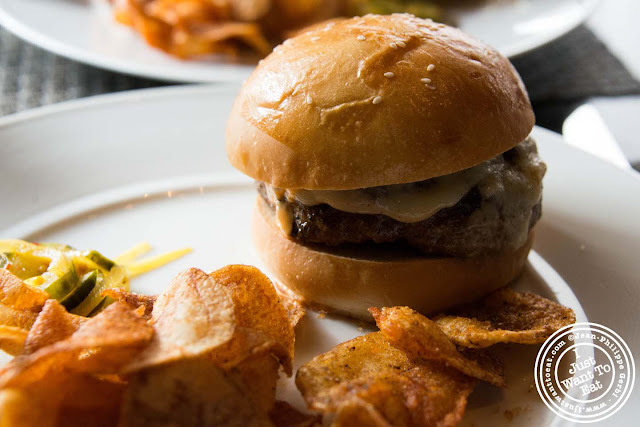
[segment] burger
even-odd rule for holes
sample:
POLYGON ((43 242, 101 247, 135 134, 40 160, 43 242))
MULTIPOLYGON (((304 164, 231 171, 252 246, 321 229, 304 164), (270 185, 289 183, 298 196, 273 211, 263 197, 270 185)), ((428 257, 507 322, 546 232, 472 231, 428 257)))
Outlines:
POLYGON ((522 270, 531 247, 534 227, 541 215, 542 181, 546 168, 530 135, 535 120, 524 85, 509 61, 492 48, 451 27, 405 14, 387 16, 369 15, 320 25, 285 42, 264 59, 244 84, 232 108, 226 132, 227 154, 232 166, 256 180, 258 194, 252 229, 257 251, 281 288, 308 306, 368 320, 367 307, 407 305, 427 315, 475 299, 511 282, 522 270))

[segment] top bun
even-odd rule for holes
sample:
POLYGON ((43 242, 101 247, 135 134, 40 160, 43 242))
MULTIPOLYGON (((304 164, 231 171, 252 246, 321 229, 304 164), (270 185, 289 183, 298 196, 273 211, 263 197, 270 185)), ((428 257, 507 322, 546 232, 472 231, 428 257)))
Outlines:
POLYGON ((343 190, 420 181, 465 169, 490 159, 522 142, 534 126, 534 115, 523 83, 509 61, 495 50, 457 29, 405 14, 395 14, 390 16, 370 15, 323 24, 284 42, 262 61, 243 86, 234 104, 227 127, 227 154, 232 165, 253 178, 283 188, 328 189, 343 190))

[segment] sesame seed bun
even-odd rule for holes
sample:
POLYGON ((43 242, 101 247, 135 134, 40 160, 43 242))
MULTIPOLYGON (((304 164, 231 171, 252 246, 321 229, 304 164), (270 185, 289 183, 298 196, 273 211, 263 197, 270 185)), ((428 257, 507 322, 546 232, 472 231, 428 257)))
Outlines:
POLYGON ((534 126, 534 116, 522 82, 509 61, 493 49, 454 28, 406 15, 389 16, 368 15, 318 26, 287 41, 262 61, 244 85, 233 107, 228 123, 226 140, 228 157, 232 165, 249 176, 282 188, 331 189, 351 189, 420 181, 462 170, 487 160, 513 147, 524 140, 534 126))
POLYGON ((435 258, 415 256, 409 257, 381 250, 349 252, 323 247, 313 247, 300 244, 288 239, 274 224, 273 215, 259 198, 254 214, 252 231, 255 245, 260 256, 276 279, 280 288, 309 307, 370 321, 369 307, 408 306, 424 314, 433 314, 459 304, 472 301, 508 284, 521 273, 533 240, 531 231, 526 243, 518 249, 484 257, 466 258, 435 258))

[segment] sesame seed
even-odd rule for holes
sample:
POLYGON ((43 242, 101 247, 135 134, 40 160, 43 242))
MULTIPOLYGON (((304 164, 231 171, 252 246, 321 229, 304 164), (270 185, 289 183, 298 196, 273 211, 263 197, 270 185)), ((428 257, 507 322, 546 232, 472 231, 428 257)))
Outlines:
POLYGON ((382 101, 382 97, 381 96, 377 96, 373 98, 372 103, 374 104, 378 104, 382 101))
POLYGON ((390 42, 390 47, 396 50, 398 49, 398 45, 394 42, 392 42, 391 44, 390 42))
POLYGON ((392 78, 396 75, 392 72, 385 72, 384 75, 387 78, 392 78))
POLYGON ((427 71, 432 71, 435 67, 435 65, 433 64, 429 64, 427 68, 427 71))
POLYGON ((358 35, 357 38, 357 40, 362 41, 364 41, 366 38, 362 35, 358 35))
POLYGON ((403 48, 407 46, 406 45, 403 41, 399 41, 398 43, 397 41, 397 45, 403 48))
POLYGON ((319 37, 312 37, 310 40, 313 42, 317 41, 321 38, 319 37))
POLYGON ((310 105, 311 104, 313 103, 313 99, 312 99, 311 95, 307 95, 306 98, 306 103, 310 105))
POLYGON ((422 77, 421 82, 426 83, 426 84, 431 83, 431 79, 429 78, 423 78, 422 77))

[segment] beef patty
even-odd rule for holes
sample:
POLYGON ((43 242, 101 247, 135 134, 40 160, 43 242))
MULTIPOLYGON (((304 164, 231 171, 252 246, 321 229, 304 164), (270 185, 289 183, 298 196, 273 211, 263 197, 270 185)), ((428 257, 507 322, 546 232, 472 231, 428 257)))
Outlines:
MULTIPOLYGON (((488 173, 454 205, 440 210, 426 219, 418 222, 402 222, 382 214, 367 214, 346 212, 325 204, 306 205, 292 197, 285 197, 283 192, 274 192, 272 187, 262 182, 258 182, 258 191, 271 209, 287 209, 292 222, 289 237, 301 243, 310 243, 334 246, 369 243, 381 244, 388 243, 407 245, 429 256, 473 257, 517 248, 525 243, 529 231, 541 217, 541 181, 547 167, 538 159, 536 145, 530 138, 516 147, 486 162, 488 173)), ((417 184, 428 185, 430 180, 417 184)))

